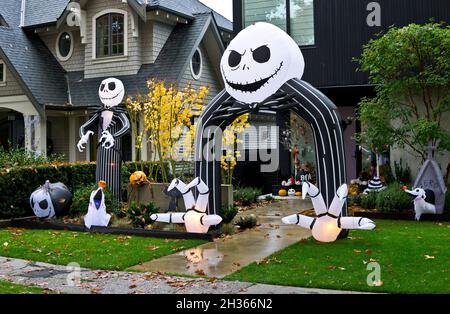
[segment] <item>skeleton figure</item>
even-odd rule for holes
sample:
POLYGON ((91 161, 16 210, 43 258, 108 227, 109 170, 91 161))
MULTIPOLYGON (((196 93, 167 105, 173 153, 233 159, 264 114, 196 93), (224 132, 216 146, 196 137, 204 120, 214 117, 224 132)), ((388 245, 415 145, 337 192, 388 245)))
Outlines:
POLYGON ((84 150, 90 135, 94 134, 93 129, 98 126, 98 147, 96 173, 96 181, 105 181, 110 187, 115 198, 120 201, 120 178, 122 158, 121 157, 121 142, 120 137, 127 133, 130 127, 129 122, 124 109, 119 107, 123 99, 125 91, 123 83, 119 80, 114 78, 109 78, 102 81, 99 88, 99 96, 103 106, 97 110, 91 118, 84 124, 80 128, 80 139, 77 146, 80 152, 84 150))
POLYGON ((106 213, 105 198, 103 189, 105 185, 102 185, 100 182, 99 188, 91 193, 87 216, 84 217, 85 226, 90 229, 92 225, 93 226, 101 226, 105 227, 108 226, 111 216, 106 213))
POLYGON ((168 188, 169 193, 172 189, 176 189, 183 195, 186 211, 186 213, 175 213, 153 214, 150 218, 155 221, 170 223, 184 223, 187 232, 198 233, 204 233, 208 232, 210 226, 219 224, 223 219, 217 215, 208 215, 206 212, 209 199, 209 188, 200 178, 196 178, 187 185, 179 179, 173 179, 168 188), (191 189, 196 187, 198 192, 198 197, 195 199, 191 189))
POLYGON ((317 217, 314 218, 303 215, 297 214, 292 215, 282 218, 282 222, 286 224, 296 224, 304 228, 311 229, 313 237, 320 242, 332 242, 336 240, 342 229, 358 229, 371 230, 375 228, 376 226, 374 222, 367 218, 359 217, 341 217, 340 214, 347 197, 348 189, 346 183, 339 187, 329 209, 328 210, 318 188, 309 182, 305 182, 302 186, 302 196, 304 200, 307 194, 309 194, 311 198, 315 212, 317 217))

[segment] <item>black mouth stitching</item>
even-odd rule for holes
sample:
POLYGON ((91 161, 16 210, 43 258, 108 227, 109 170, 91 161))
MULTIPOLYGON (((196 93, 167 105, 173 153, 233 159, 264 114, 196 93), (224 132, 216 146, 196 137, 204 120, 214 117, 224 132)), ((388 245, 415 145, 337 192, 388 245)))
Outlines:
POLYGON ((121 94, 123 90, 121 91, 116 95, 110 98, 105 97, 101 97, 101 99, 107 100, 111 100, 116 98, 121 94))
POLYGON ((264 85, 280 71, 283 66, 283 61, 282 61, 279 66, 272 75, 266 78, 258 80, 253 83, 247 84, 243 84, 235 83, 228 81, 225 76, 226 81, 229 86, 234 89, 239 91, 246 92, 255 92, 261 88, 264 85))

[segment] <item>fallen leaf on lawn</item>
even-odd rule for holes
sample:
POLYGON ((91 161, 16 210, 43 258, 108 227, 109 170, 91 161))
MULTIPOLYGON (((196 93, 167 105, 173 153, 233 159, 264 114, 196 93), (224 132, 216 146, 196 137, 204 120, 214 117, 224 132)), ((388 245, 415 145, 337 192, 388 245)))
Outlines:
POLYGON ((249 290, 246 288, 242 288, 238 291, 241 292, 246 292, 249 290))
POLYGON ((363 251, 355 249, 353 251, 357 254, 361 253, 363 251))
POLYGON ((425 259, 435 259, 435 256, 425 255, 424 254, 425 259))
POLYGON ((365 252, 367 255, 371 255, 372 253, 373 252, 369 249, 365 250, 365 252))
POLYGON ((347 270, 343 267, 339 267, 340 270, 344 271, 347 270))
POLYGON ((326 267, 328 268, 326 269, 332 270, 336 269, 336 266, 332 265, 330 265, 326 267))
POLYGON ((160 248, 158 247, 160 246, 153 245, 149 245, 147 248, 152 251, 154 251, 160 248))
POLYGON ((4 247, 8 247, 9 243, 8 242, 4 242, 3 245, 4 247))
POLYGON ((203 269, 197 269, 195 272, 196 275, 201 276, 206 276, 206 274, 203 269))
POLYGON ((378 287, 383 285, 383 281, 379 280, 381 281, 375 281, 373 282, 373 286, 377 286, 378 287))

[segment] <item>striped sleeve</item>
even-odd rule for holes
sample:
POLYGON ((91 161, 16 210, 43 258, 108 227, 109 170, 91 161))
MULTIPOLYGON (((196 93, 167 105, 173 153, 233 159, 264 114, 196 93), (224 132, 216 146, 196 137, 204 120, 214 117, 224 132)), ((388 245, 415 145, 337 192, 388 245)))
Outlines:
POLYGON ((79 131, 80 133, 80 137, 83 137, 86 133, 88 130, 92 130, 92 128, 98 124, 99 116, 98 112, 97 114, 96 112, 88 121, 81 126, 79 131))
POLYGON ((129 121, 125 113, 119 113, 117 116, 117 117, 122 125, 122 127, 117 133, 113 134, 114 139, 115 138, 117 138, 121 137, 127 133, 130 128, 130 126, 129 121))

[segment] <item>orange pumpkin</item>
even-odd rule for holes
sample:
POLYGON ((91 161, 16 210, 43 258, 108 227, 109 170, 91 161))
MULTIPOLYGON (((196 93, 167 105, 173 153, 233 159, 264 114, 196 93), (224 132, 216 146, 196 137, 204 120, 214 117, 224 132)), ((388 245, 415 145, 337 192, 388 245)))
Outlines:
POLYGON ((131 184, 134 185, 139 185, 148 182, 148 179, 145 173, 141 171, 137 171, 132 174, 131 175, 129 179, 131 184))
POLYGON ((287 191, 284 189, 280 189, 278 193, 279 196, 287 196, 287 191))
POLYGON ((104 181, 103 180, 99 181, 98 185, 103 189, 105 189, 107 185, 108 184, 104 181))
POLYGON ((295 196, 299 197, 302 196, 302 192, 297 191, 296 193, 295 191, 295 196))

